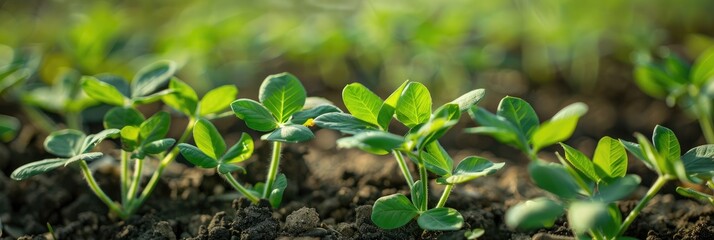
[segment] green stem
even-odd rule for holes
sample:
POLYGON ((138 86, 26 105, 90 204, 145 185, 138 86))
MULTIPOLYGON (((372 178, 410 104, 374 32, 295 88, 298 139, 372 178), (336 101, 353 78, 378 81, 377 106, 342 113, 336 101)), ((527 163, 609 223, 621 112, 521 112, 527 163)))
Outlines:
POLYGON ((444 207, 449 196, 454 186, 453 184, 448 184, 450 185, 446 185, 446 186, 438 203, 437 204, 436 208, 444 207))
POLYGON ((130 184, 129 181, 129 152, 123 150, 121 151, 120 168, 120 183, 121 195, 122 203, 126 204, 128 199, 128 189, 130 184))
POLYGON ((410 190, 413 188, 414 182, 413 178, 409 170, 405 160, 403 156, 399 151, 395 150, 391 151, 395 157, 402 172, 402 173, 406 180, 410 190))
POLYGON ((82 130, 82 121, 81 112, 67 112, 65 115, 65 119, 67 126, 67 127, 71 129, 82 130))
POLYGON ((141 180, 142 171, 144 160, 142 159, 136 159, 135 162, 134 173, 131 186, 130 187, 128 191, 127 199, 129 204, 135 199, 141 180))
POLYGON ((222 176, 238 191, 251 201, 251 202, 256 203, 259 201, 259 198, 255 196, 243 186, 233 177, 231 173, 226 173, 228 174, 219 174, 222 176))
POLYGON ((420 178, 422 186, 424 190, 424 195, 422 207, 421 211, 426 211, 428 208, 429 187, 428 185, 429 183, 427 170, 422 161, 420 159, 418 168, 419 167, 420 178))
POLYGON ((273 144, 273 149, 271 161, 268 174, 266 179, 265 188, 263 192, 263 198, 267 199, 272 191, 272 187, 276 178, 280 162, 281 148, 282 145, 281 142, 275 141, 273 144))
POLYGON ((87 182, 90 188, 94 193, 103 202, 108 206, 110 210, 116 213, 120 218, 125 219, 128 215, 124 214, 120 207, 107 196, 98 185, 96 181, 88 167, 87 163, 83 160, 80 160, 80 166, 83 174, 84 174, 86 182, 87 182))
POLYGON ((139 197, 134 200, 127 211, 127 215, 132 215, 144 202, 152 192, 158 183, 163 172, 168 164, 172 162, 179 153, 178 144, 183 143, 187 141, 193 129, 196 119, 191 117, 182 135, 172 149, 161 161, 159 165, 139 197))
POLYGON ((701 113, 699 113, 699 122, 703 133, 708 144, 714 144, 714 129, 711 118, 705 114, 701 113))
POLYGON ((629 214, 620 226, 618 236, 622 236, 630 225, 640 213, 647 204, 658 192, 665 184, 669 179, 668 177, 664 176, 660 176, 650 188, 645 195, 636 206, 629 214))

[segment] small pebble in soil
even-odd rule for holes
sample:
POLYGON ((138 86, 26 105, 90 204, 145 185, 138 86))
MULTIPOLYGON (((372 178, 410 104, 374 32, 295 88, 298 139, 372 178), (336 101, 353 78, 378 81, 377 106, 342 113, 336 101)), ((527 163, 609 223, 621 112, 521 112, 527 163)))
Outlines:
POLYGON ((287 216, 285 226, 287 232, 291 234, 296 235, 318 227, 320 219, 318 214, 314 208, 309 208, 303 207, 287 216))

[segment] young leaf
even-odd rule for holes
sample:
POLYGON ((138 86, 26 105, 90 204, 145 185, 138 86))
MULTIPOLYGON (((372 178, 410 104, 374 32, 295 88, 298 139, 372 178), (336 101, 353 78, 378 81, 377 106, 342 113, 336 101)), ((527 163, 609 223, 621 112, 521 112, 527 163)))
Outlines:
POLYGON ((237 165, 226 163, 220 163, 217 168, 218 172, 221 174, 229 174, 236 171, 240 171, 242 173, 246 173, 246 170, 242 167, 237 165))
POLYGON ((468 111, 473 120, 483 126, 465 130, 470 133, 484 134, 496 138, 499 142, 511 145, 523 151, 526 151, 526 142, 525 138, 513 124, 503 117, 495 115, 482 108, 473 107, 468 111))
POLYGON ((394 115, 396 108, 397 103, 404 89, 409 82, 410 81, 406 80, 383 102, 379 110, 378 119, 379 126, 384 130, 388 129, 390 123, 394 115))
POLYGON ((107 112, 104 116, 103 123, 105 129, 112 129, 110 128, 121 129, 127 126, 139 126, 145 119, 143 115, 139 111, 134 108, 130 107, 114 107, 107 112))
POLYGON ((638 188, 641 181, 640 177, 636 175, 630 174, 622 177, 616 178, 610 182, 602 182, 598 187, 598 192, 594 195, 593 199, 603 202, 608 203, 620 200, 628 196, 638 188))
POLYGON ((209 121, 204 119, 199 119, 194 126, 193 133, 194 139, 198 148, 213 159, 217 159, 222 156, 226 152, 226 147, 225 142, 220 134, 213 124, 209 121))
POLYGON ((645 158, 639 159, 646 163, 644 164, 652 167, 649 167, 654 170, 659 174, 665 174, 671 171, 666 163, 666 161, 657 151, 647 139, 645 136, 639 133, 636 133, 635 136, 638 141, 638 146, 640 147, 640 151, 645 158))
POLYGON ((595 169, 593 162, 586 156, 581 152, 565 144, 561 143, 561 145, 565 152, 565 157, 568 162, 576 169, 582 173, 593 181, 598 182, 602 177, 598 175, 595 169))
POLYGON ((570 117, 556 120, 550 120, 543 123, 540 127, 536 129, 531 138, 531 142, 533 146, 534 151, 536 152, 544 147, 563 141, 567 139, 571 136, 577 125, 579 117, 574 116, 570 117))
POLYGON ((376 131, 370 131, 357 134, 351 137, 342 138, 337 141, 338 148, 351 148, 355 147, 371 153, 382 155, 387 154, 394 149, 400 148, 404 142, 404 138, 403 137, 386 132, 376 131))
POLYGON ((110 84, 112 86, 124 96, 124 98, 128 99, 131 95, 131 90, 129 84, 123 77, 115 75, 109 74, 99 74, 95 76, 98 79, 102 82, 110 84))
POLYGON ((64 162, 68 159, 60 158, 54 158, 52 159, 46 159, 26 164, 18 168, 11 173, 11 178, 15 180, 23 180, 33 176, 51 171, 55 169, 64 165, 64 162))
POLYGON ((291 118, 290 123, 302 125, 309 119, 314 119, 324 114, 331 113, 341 113, 342 111, 334 105, 330 105, 324 104, 326 105, 320 105, 310 109, 306 109, 295 113, 291 118))
POLYGON ((417 209, 426 209, 426 206, 424 206, 424 197, 428 194, 426 189, 425 191, 424 186, 421 182, 421 180, 416 180, 418 181, 415 181, 412 189, 411 190, 411 198, 412 202, 417 209))
POLYGON ((427 230, 443 231, 458 230, 463 226, 463 218, 461 214, 456 210, 451 208, 439 207, 441 208, 434 208, 422 213, 417 220, 418 223, 421 228, 427 230))
POLYGON ((464 112, 466 111, 480 102, 481 100, 485 95, 485 90, 483 89, 475 89, 459 97, 451 102, 451 103, 458 104, 460 112, 464 112))
POLYGON ((405 88, 397 101, 396 110, 396 116, 399 121, 411 128, 417 125, 428 121, 431 115, 432 109, 432 100, 429 91, 423 84, 416 82, 409 82, 405 88))
POLYGON ((710 81, 713 76, 714 78, 714 48, 710 48, 700 55, 692 67, 691 78, 692 83, 696 86, 701 86, 710 81))
POLYGON ((371 220, 379 227, 385 229, 392 229, 400 227, 406 224, 414 218, 418 213, 418 211, 414 205, 402 194, 395 194, 381 197, 374 203, 371 216, 371 220))
POLYGON ((576 102, 569 105, 565 107, 556 113, 551 119, 551 121, 555 121, 570 118, 575 117, 579 118, 586 114, 588 110, 588 106, 585 104, 580 102, 576 102))
POLYGON ((271 113, 264 106, 257 102, 249 99, 239 99, 231 103, 231 107, 236 116, 241 119, 246 123, 248 127, 255 130, 264 132, 271 131, 278 127, 278 123, 271 113))
POLYGON ((714 174, 714 145, 704 145, 696 147, 686 152, 681 158, 685 168, 687 175, 694 175, 701 178, 711 178, 714 174))
POLYGON ((277 209, 282 201, 282 199, 284 191, 287 187, 287 179, 284 174, 280 173, 277 177, 273 186, 273 189, 270 194, 269 199, 270 202, 272 207, 277 209))
POLYGON ((93 161, 99 159, 103 156, 103 153, 97 152, 93 152, 89 153, 85 153, 74 156, 64 161, 64 166, 66 166, 77 161, 83 160, 86 161, 93 161))
MULTIPOLYGON (((427 153, 438 161, 439 168, 440 168, 447 173, 439 176, 443 176, 451 173, 453 166, 453 160, 446 151, 437 140, 425 146, 425 149, 427 153)), ((426 168, 429 169, 428 163, 426 168)))
POLYGON ((449 184, 455 184, 467 182, 480 177, 487 176, 493 174, 500 169, 506 164, 504 163, 494 163, 484 158, 474 156, 470 156, 462 160, 456 168, 453 173, 453 175, 445 179, 445 182, 449 184))
POLYGON ((66 129, 53 132, 45 139, 44 144, 45 149, 49 152, 55 155, 63 157, 70 157, 79 154, 86 135, 80 131, 71 129, 66 129))
POLYGON ((538 198, 519 203, 506 212, 505 221, 507 226, 512 229, 528 230, 546 227, 547 228, 553 226, 556 219, 564 213, 564 208, 558 203, 552 200, 545 198, 538 198))
POLYGON ((139 134, 140 130, 138 127, 132 126, 126 126, 121 129, 120 133, 121 139, 122 149, 130 152, 135 150, 139 143, 139 134))
POLYGON ((107 83, 103 82, 96 78, 88 76, 84 76, 82 79, 82 87, 85 93, 89 96, 98 101, 111 105, 120 106, 124 105, 124 104, 127 99, 113 86, 107 83))
POLYGON ((625 176, 627 169, 627 156, 624 148, 619 141, 608 137, 604 137, 599 140, 593 159, 596 171, 601 178, 616 178, 625 176))
POLYGON ((281 142, 294 143, 307 141, 315 137, 310 129, 302 125, 294 124, 287 124, 283 126, 276 129, 272 132, 262 136, 261 139, 271 141, 277 141, 281 142))
POLYGON ((166 61, 159 61, 140 69, 131 83, 132 93, 132 99, 146 96, 156 91, 159 87, 164 86, 169 79, 173 76, 176 70, 176 65, 174 62, 166 61))
POLYGON ((529 164, 528 170, 535 184, 542 189, 552 193, 563 199, 574 199, 578 197, 580 188, 578 185, 568 173, 563 166, 559 164, 547 163, 545 164, 536 162, 529 164))
POLYGON ((77 153, 79 154, 88 152, 89 151, 94 148, 97 144, 107 138, 115 138, 119 135, 120 131, 119 129, 106 129, 98 133, 89 135, 85 138, 81 147, 77 153))
POLYGON ((292 114, 302 109, 305 103, 306 97, 306 92, 303 86, 296 77, 288 73, 280 73, 282 74, 271 75, 266 78, 259 89, 259 99, 263 106, 273 114, 279 123, 283 123, 287 122, 292 114))
POLYGON ((576 234, 581 235, 585 234, 592 230, 597 231, 601 229, 610 219, 609 211, 607 205, 601 202, 573 202, 568 209, 568 220, 570 227, 576 234))
POLYGON ((428 152, 423 152, 421 156, 425 166, 429 171, 440 176, 444 176, 452 174, 451 173, 451 167, 447 165, 449 164, 447 162, 443 161, 443 159, 437 157, 428 152))
POLYGON ((498 106, 497 115, 503 117, 515 126, 526 139, 530 139, 533 134, 539 125, 539 119, 532 107, 525 101, 519 98, 507 96, 508 97, 503 98, 498 106))
POLYGON ((340 132, 350 134, 355 134, 366 131, 373 130, 377 130, 378 127, 367 122, 358 119, 349 114, 343 113, 328 113, 315 118, 314 122, 318 127, 340 131, 340 132))
POLYGON ((199 149, 189 144, 181 143, 177 146, 180 152, 188 161, 197 166, 203 168, 214 168, 218 166, 218 160, 214 159, 207 155, 199 149))
POLYGON ((680 144, 673 131, 663 126, 657 125, 655 128, 653 135, 653 143, 655 148, 659 154, 663 157, 669 162, 677 161, 680 159, 681 153, 680 144))
POLYGON ((206 95, 202 98, 198 104, 199 106, 199 115, 202 116, 215 113, 227 108, 235 98, 238 93, 238 89, 233 85, 226 85, 214 89, 206 93, 206 95))
POLYGON ((381 98, 379 97, 360 83, 351 83, 344 87, 342 94, 343 101, 346 107, 351 114, 358 119, 376 125, 380 125, 378 120, 381 108, 383 103, 381 98))
POLYGON ((158 154, 167 150, 173 146, 176 141, 174 139, 170 138, 165 138, 148 143, 144 144, 142 148, 143 152, 147 154, 158 154))
POLYGON ((192 116, 196 114, 196 109, 198 105, 198 97, 195 91, 187 84, 183 82, 176 78, 172 78, 169 84, 169 89, 173 91, 171 94, 165 95, 162 97, 162 101, 167 105, 173 108, 187 116, 192 116))
POLYGON ((628 152, 629 152, 644 163, 649 169, 654 170, 655 170, 655 166, 648 160, 639 144, 620 139, 621 140, 619 140, 628 152))
POLYGON ((165 137, 169 130, 170 124, 170 115, 165 112, 158 112, 145 121, 139 126, 140 132, 139 136, 141 142, 152 142, 161 139, 165 137))
POLYGON ((238 141, 221 157, 219 161, 223 163, 238 163, 246 160, 252 156, 254 148, 254 143, 250 135, 243 133, 238 141))

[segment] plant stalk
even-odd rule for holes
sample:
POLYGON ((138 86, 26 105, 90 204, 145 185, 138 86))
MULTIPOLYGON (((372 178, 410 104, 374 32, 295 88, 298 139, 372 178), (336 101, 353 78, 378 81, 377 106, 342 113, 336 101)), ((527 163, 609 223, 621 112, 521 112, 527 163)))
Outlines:
POLYGON ((123 150, 121 151, 120 168, 120 181, 121 197, 122 203, 127 204, 128 202, 128 189, 130 184, 129 181, 129 152, 123 150))
POLYGON ((414 180, 403 156, 399 151, 395 150, 392 151, 392 152, 394 156, 397 161, 399 166, 402 173, 405 178, 410 190, 413 189, 414 181, 414 180))
POLYGON ((259 201, 259 198, 255 196, 242 185, 233 177, 231 173, 226 173, 228 174, 219 174, 221 175, 238 191, 251 201, 251 202, 256 203, 259 201))
POLYGON ((178 144, 183 143, 187 141, 193 129, 196 119, 191 117, 182 135, 171 150, 161 161, 156 170, 149 181, 139 197, 134 200, 127 211, 127 215, 133 214, 144 202, 152 192, 158 183, 163 172, 168 164, 172 162, 176 157, 179 153, 178 144))
POLYGON ((453 184, 448 184, 450 185, 446 185, 446 186, 438 203, 437 204, 436 208, 444 207, 454 186, 453 184))
POLYGON ((707 116, 703 113, 699 113, 699 120, 700 126, 707 142, 709 144, 714 144, 714 128, 711 117, 707 116))
POLYGON ((424 195, 422 207, 421 211, 425 211, 428 210, 429 187, 429 183, 427 170, 420 158, 419 165, 419 170, 421 183, 424 190, 424 195))
POLYGON ((81 169, 86 181, 91 189, 97 197, 108 206, 111 211, 115 212, 120 218, 125 219, 128 215, 124 213, 118 205, 109 198, 99 186, 96 181, 87 165, 86 161, 82 160, 79 161, 81 169))
POLYGON ((134 201, 137 192, 141 181, 142 170, 144 161, 143 159, 136 159, 135 162, 134 172, 133 176, 132 183, 128 191, 127 199, 129 204, 134 201))
POLYGON ((629 214, 623 222, 620 227, 618 232, 618 236, 622 236, 625 232, 629 226, 636 218, 647 204, 658 192, 665 184, 669 179, 665 176, 659 176, 655 182, 650 188, 645 195, 636 206, 629 214))
POLYGON ((65 120, 68 128, 73 129, 79 130, 83 130, 82 127, 82 121, 81 112, 67 112, 65 115, 65 120))
POLYGON ((277 176, 278 168, 279 168, 281 151, 282 143, 276 140, 273 144, 273 150, 271 158, 271 161, 268 174, 266 178, 265 188, 263 192, 263 196, 262 197, 266 199, 269 198, 275 180, 277 176))

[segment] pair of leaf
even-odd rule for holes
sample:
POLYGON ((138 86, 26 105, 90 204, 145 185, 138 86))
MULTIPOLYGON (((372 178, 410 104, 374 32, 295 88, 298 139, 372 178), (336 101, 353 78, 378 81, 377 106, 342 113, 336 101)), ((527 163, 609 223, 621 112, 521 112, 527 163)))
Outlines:
POLYGON ((94 153, 89 153, 98 143, 107 138, 113 138, 119 135, 119 130, 115 129, 110 129, 104 130, 96 134, 86 135, 79 130, 66 129, 53 132, 45 139, 44 146, 47 151, 62 158, 45 159, 27 164, 20 167, 13 171, 11 178, 17 180, 22 180, 32 176, 48 172, 62 166, 65 166, 80 160, 90 161, 100 158, 104 154, 96 152, 94 153))
POLYGON ((437 179, 438 183, 447 185, 464 183, 478 178, 491 175, 495 173, 503 167, 506 163, 494 163, 484 158, 479 157, 475 156, 470 156, 463 159, 457 166, 450 175, 444 176, 437 179))
POLYGON ((176 64, 169 61, 159 61, 142 68, 135 76, 130 85, 120 77, 107 75, 103 75, 96 77, 86 76, 82 78, 82 87, 87 95, 103 103, 116 106, 124 106, 138 104, 149 103, 158 100, 165 95, 171 93, 171 90, 167 90, 156 92, 160 87, 165 86, 176 70, 176 64))
POLYGON ((628 162, 625 150, 621 143, 617 140, 608 137, 604 137, 599 140, 592 161, 580 151, 565 144, 561 143, 562 146, 565 152, 565 158, 567 162, 590 180, 596 183, 605 180, 617 178, 625 176, 628 162))
MULTIPOLYGON (((272 207, 277 209, 280 205, 283 197, 284 191, 287 187, 287 180, 286 176, 282 173, 278 174, 274 183, 273 188, 269 195, 268 199, 272 207)), ((254 196, 261 196, 264 191, 265 184, 261 182, 254 184, 253 189, 249 190, 254 196)))
POLYGON ((172 78, 169 83, 169 89, 173 92, 162 97, 162 101, 167 105, 188 116, 193 117, 204 117, 209 115, 218 113, 223 110, 229 107, 234 100, 238 93, 238 89, 232 85, 226 85, 210 90, 199 100, 195 91, 187 84, 176 78, 172 78))
POLYGON ((635 79, 637 84, 643 91, 652 96, 659 97, 667 97, 671 99, 676 98, 680 89, 687 88, 683 85, 692 85, 701 88, 706 84, 710 82, 714 76, 714 48, 710 48, 701 54, 695 61, 691 69, 685 62, 675 55, 667 52, 661 64, 654 63, 647 57, 642 61, 638 62, 635 71, 635 79))
MULTIPOLYGON (((412 84, 408 81, 405 81, 384 101, 377 95, 360 83, 353 83, 349 84, 343 89, 342 96, 343 101, 348 111, 357 119, 368 124, 362 125, 357 123, 354 128, 378 128, 383 130, 387 130, 398 106, 399 99, 407 85, 412 84)), ((429 103, 429 115, 431 111, 429 103)))
MULTIPOLYGON (((159 112, 148 119, 137 124, 135 123, 144 117, 133 108, 116 108, 109 111, 106 116, 112 116, 118 113, 124 113, 124 120, 128 120, 126 123, 132 122, 121 128, 122 149, 131 152, 137 151, 131 158, 141 159, 150 154, 157 154, 165 151, 175 144, 175 140, 171 138, 164 138, 168 133, 170 125, 170 115, 165 112, 159 112)), ((112 125, 117 123, 107 123, 105 120, 105 125, 112 125)))
POLYGON ((288 73, 280 73, 282 74, 270 75, 264 80, 259 90, 259 98, 260 102, 248 99, 239 99, 231 103, 231 107, 236 116, 244 121, 248 127, 255 130, 269 133, 260 138, 264 140, 286 142, 302 142, 312 139, 314 135, 307 126, 301 125, 305 122, 290 122, 293 115, 298 114, 301 120, 307 121, 307 119, 314 118, 326 112, 339 111, 337 108, 323 107, 317 110, 303 110, 307 98, 305 89, 298 79, 294 76, 288 73))
POLYGON ((407 197, 402 194, 395 194, 379 198, 375 203, 372 210, 371 221, 381 228, 386 229, 392 229, 400 227, 406 224, 418 215, 417 222, 422 229, 446 231, 451 230, 459 230, 463 225, 463 218, 459 212, 454 209, 444 207, 431 209, 426 211, 420 211, 411 203, 407 197))
POLYGON ((549 120, 539 125, 539 119, 532 107, 525 101, 519 98, 507 96, 501 100, 496 114, 493 114, 482 108, 473 108, 469 109, 469 113, 474 120, 482 126, 469 129, 466 132, 490 135, 503 143, 511 145, 526 153, 530 149, 536 152, 544 147, 563 141, 571 136, 577 124, 578 119, 587 112, 587 105, 578 102, 569 105, 562 109, 549 120))
POLYGON ((178 145, 179 150, 184 157, 190 162, 195 165, 202 168, 216 168, 219 173, 224 174, 229 174, 235 171, 245 172, 245 169, 235 164, 247 160, 253 154, 254 144, 252 139, 248 134, 244 133, 235 145, 233 145, 230 149, 226 150, 226 145, 224 140, 216 128, 210 121, 203 119, 199 119, 195 124, 193 131, 194 140, 196 143, 197 147, 189 144, 183 143, 178 145))

